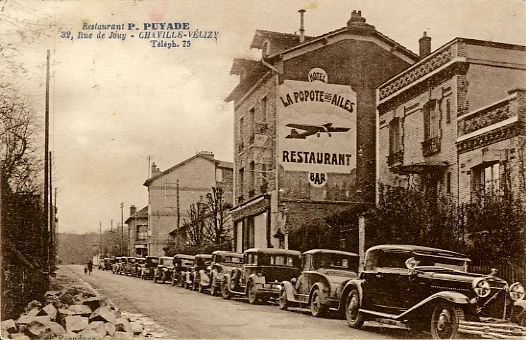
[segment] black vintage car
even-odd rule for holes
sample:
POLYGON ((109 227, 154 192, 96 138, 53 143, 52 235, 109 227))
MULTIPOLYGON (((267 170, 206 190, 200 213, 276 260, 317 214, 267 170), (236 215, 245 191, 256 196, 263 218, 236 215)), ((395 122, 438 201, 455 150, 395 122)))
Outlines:
POLYGON ((233 269, 243 267, 244 257, 243 253, 238 253, 226 251, 214 251, 212 254, 212 261, 210 266, 210 270, 200 270, 201 278, 200 283, 202 287, 205 287, 209 289, 211 295, 215 296, 221 289, 221 283, 223 280, 225 273, 230 273, 233 269))
POLYGON ((526 338, 526 325, 519 319, 526 309, 525 290, 521 284, 517 283, 510 285, 498 277, 466 272, 470 259, 464 255, 453 251, 410 245, 380 245, 368 249, 365 255, 364 269, 357 280, 350 280, 345 287, 342 296, 346 309, 346 318, 349 325, 355 328, 361 327, 366 320, 395 323, 407 326, 417 330, 429 330, 433 339, 452 339, 463 337, 467 334, 475 334, 493 338, 514 336, 518 338, 526 338), (511 322, 518 321, 523 325, 511 322))
POLYGON ((244 265, 240 268, 235 268, 229 273, 225 275, 221 286, 221 290, 223 298, 228 299, 234 295, 247 297, 250 304, 257 304, 260 300, 266 302, 271 299, 275 299, 279 297, 281 282, 298 276, 300 272, 301 262, 300 251, 270 248, 253 248, 244 251, 244 265))
POLYGON ((139 257, 135 259, 137 260, 136 261, 135 263, 132 267, 132 269, 130 275, 134 277, 140 277, 141 273, 141 268, 144 266, 145 262, 145 258, 139 257))
POLYGON ((173 257, 169 257, 163 256, 164 257, 159 257, 159 262, 157 266, 154 270, 153 279, 154 283, 159 281, 163 283, 167 281, 171 281, 171 277, 174 265, 174 259, 173 257))
POLYGON ((153 278, 154 270, 158 265, 159 261, 159 257, 155 256, 146 256, 144 263, 140 264, 140 275, 141 279, 145 280, 153 278))
POLYGON ((177 284, 183 288, 185 282, 186 276, 186 272, 191 272, 191 268, 192 268, 195 256, 193 255, 179 254, 174 255, 174 266, 172 272, 172 279, 171 283, 173 287, 177 284))
POLYGON ((112 267, 115 262, 115 258, 105 258, 101 260, 99 267, 99 269, 104 270, 112 270, 112 267))
POLYGON ((212 255, 208 254, 196 254, 191 269, 191 270, 186 272, 185 287, 194 290, 198 290, 203 293, 203 288, 200 284, 200 271, 205 270, 210 270, 209 266, 210 266, 212 255))
POLYGON ((279 299, 279 305, 281 309, 286 310, 290 305, 309 306, 312 315, 316 317, 324 315, 331 308, 341 311, 345 310, 340 305, 343 288, 350 279, 357 279, 358 275, 359 255, 354 253, 336 250, 320 249, 308 250, 302 254, 302 271, 299 277, 290 281, 283 281, 279 299))

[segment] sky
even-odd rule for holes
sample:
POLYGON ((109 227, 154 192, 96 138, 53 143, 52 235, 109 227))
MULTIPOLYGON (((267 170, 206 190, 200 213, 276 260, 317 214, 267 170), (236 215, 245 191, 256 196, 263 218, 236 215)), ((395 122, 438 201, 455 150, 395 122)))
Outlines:
POLYGON ((432 39, 433 50, 458 37, 526 45, 525 2, 521 0, 324 0, 318 2, 295 0, 232 1, 228 0, 156 1, 68 1, 0 0, 0 45, 11 62, 25 72, 14 73, 1 68, 0 81, 14 84, 26 97, 41 122, 45 111, 45 85, 46 51, 50 50, 51 75, 50 90, 50 150, 53 154, 53 184, 55 188, 60 232, 82 233, 109 229, 112 219, 114 228, 121 220, 120 203, 124 202, 124 220, 128 217, 131 204, 140 209, 148 204, 148 191, 143 184, 148 177, 149 166, 153 161, 162 171, 202 151, 212 151, 219 160, 233 161, 233 105, 224 101, 238 82, 238 77, 230 74, 233 58, 260 59, 260 51, 249 48, 256 29, 293 33, 299 32, 299 9, 305 9, 305 35, 316 36, 345 26, 353 10, 361 10, 362 16, 380 32, 418 54, 418 40, 425 30, 432 39), (165 48, 152 46, 151 39, 140 39, 138 34, 144 31, 144 23, 189 23, 190 31, 217 31, 217 38, 190 39, 190 47, 165 48), (96 38, 99 31, 107 34, 116 30, 83 30, 84 23, 125 25, 126 39, 96 38), (93 33, 92 38, 78 38, 78 32, 93 33), (129 22, 135 24, 140 30, 127 30, 129 22))

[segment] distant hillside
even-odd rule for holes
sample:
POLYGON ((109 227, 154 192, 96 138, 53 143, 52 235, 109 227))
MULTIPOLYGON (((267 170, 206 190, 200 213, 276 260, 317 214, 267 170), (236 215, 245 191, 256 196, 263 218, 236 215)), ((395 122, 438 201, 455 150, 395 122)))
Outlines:
POLYGON ((80 234, 58 233, 58 245, 57 250, 59 263, 64 264, 85 264, 94 255, 98 253, 99 248, 99 235, 95 233, 84 234, 80 234))

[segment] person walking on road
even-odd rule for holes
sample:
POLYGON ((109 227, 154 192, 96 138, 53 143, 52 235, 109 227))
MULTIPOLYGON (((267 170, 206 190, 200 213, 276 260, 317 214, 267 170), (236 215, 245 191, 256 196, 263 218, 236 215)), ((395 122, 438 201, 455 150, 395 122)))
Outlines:
POLYGON ((93 264, 92 260, 89 260, 87 264, 87 271, 88 275, 90 275, 93 268, 93 264))

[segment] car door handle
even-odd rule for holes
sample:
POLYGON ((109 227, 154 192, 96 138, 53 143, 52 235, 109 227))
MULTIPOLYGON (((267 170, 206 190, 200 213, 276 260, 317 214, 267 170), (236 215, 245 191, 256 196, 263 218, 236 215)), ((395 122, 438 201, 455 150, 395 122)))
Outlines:
POLYGON ((376 276, 375 274, 376 278, 382 278, 385 276, 381 274, 376 274, 376 276))

